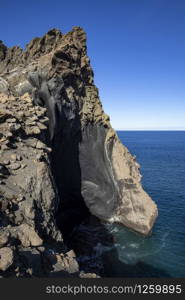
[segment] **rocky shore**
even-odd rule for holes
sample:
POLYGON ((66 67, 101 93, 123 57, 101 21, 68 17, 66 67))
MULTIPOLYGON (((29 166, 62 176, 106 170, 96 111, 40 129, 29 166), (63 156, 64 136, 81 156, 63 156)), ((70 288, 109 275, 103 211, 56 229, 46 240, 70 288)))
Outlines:
POLYGON ((86 48, 86 34, 80 27, 74 27, 71 32, 64 34, 54 28, 41 38, 35 38, 26 47, 24 51, 18 47, 8 48, 0 41, 0 277, 33 277, 61 277, 65 276, 74 277, 90 277, 105 276, 100 254, 98 260, 94 253, 103 243, 105 247, 112 247, 114 242, 104 227, 104 222, 117 222, 133 230, 145 235, 149 234, 157 216, 157 208, 155 204, 142 187, 139 165, 126 147, 122 145, 110 124, 109 118, 104 112, 99 97, 98 90, 94 84, 92 71, 86 48), (94 268, 83 258, 95 255, 96 263, 94 268), (85 230, 78 230, 84 226, 85 230))

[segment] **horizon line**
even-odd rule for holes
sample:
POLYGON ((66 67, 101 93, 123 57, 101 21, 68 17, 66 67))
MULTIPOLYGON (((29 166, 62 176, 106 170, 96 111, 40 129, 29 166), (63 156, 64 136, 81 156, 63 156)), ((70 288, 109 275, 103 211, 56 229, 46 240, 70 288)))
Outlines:
POLYGON ((123 128, 119 129, 121 128, 117 129, 114 130, 118 131, 185 131, 185 129, 140 129, 134 128, 133 129, 123 128))

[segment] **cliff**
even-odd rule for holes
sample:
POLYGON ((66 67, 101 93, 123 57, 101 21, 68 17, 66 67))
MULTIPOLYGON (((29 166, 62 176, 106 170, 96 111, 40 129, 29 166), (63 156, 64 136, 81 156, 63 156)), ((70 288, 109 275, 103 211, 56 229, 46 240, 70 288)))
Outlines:
POLYGON ((63 273, 80 275, 74 252, 70 253, 63 241, 67 240, 74 228, 89 216, 94 216, 104 222, 117 222, 145 235, 150 232, 157 216, 157 208, 155 204, 142 187, 139 165, 124 145, 120 142, 116 133, 111 126, 109 118, 104 112, 99 97, 98 91, 93 81, 93 74, 87 54, 85 33, 80 27, 74 27, 71 32, 64 34, 54 28, 41 38, 35 38, 26 47, 24 51, 18 47, 8 48, 0 41, 0 144, 1 148, 0 167, 0 203, 1 207, 0 240, 0 250, 3 254, 0 259, 0 272, 12 272, 18 276, 25 276, 31 273, 52 276, 58 272, 63 277, 63 273), (34 260, 37 260, 37 269, 33 270, 34 260), (50 267, 46 267, 45 261, 49 261, 50 267))

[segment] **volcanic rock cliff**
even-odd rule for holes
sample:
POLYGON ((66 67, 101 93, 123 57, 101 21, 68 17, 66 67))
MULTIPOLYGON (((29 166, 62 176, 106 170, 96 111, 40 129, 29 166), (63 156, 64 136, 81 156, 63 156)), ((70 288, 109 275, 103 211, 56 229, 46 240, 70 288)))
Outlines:
POLYGON ((16 274, 16 276, 37 275, 50 276, 55 273, 64 274, 80 274, 74 252, 69 251, 62 241, 67 240, 75 226, 82 223, 87 217, 94 216, 99 220, 105 222, 117 222, 145 235, 150 232, 157 215, 157 208, 155 204, 142 187, 139 165, 124 145, 120 142, 116 133, 110 125, 109 117, 104 113, 97 89, 93 81, 93 74, 87 54, 85 33, 80 27, 74 27, 71 32, 64 34, 54 28, 41 38, 35 38, 26 47, 24 51, 18 47, 7 48, 0 40, 0 145, 1 149, 0 164, 0 270, 3 274, 16 274))

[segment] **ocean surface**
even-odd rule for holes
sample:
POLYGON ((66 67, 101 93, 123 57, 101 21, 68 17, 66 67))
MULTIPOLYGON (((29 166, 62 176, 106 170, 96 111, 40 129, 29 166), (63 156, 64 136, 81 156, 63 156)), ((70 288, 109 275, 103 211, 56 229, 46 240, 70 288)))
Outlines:
POLYGON ((107 225, 110 232, 114 237, 117 255, 116 260, 109 254, 108 271, 112 276, 141 277, 185 277, 185 131, 117 131, 118 135, 124 145, 126 145, 130 152, 135 155, 137 160, 141 164, 142 183, 144 188, 157 204, 159 211, 159 215, 153 229, 152 235, 148 237, 144 237, 117 225, 107 225))

